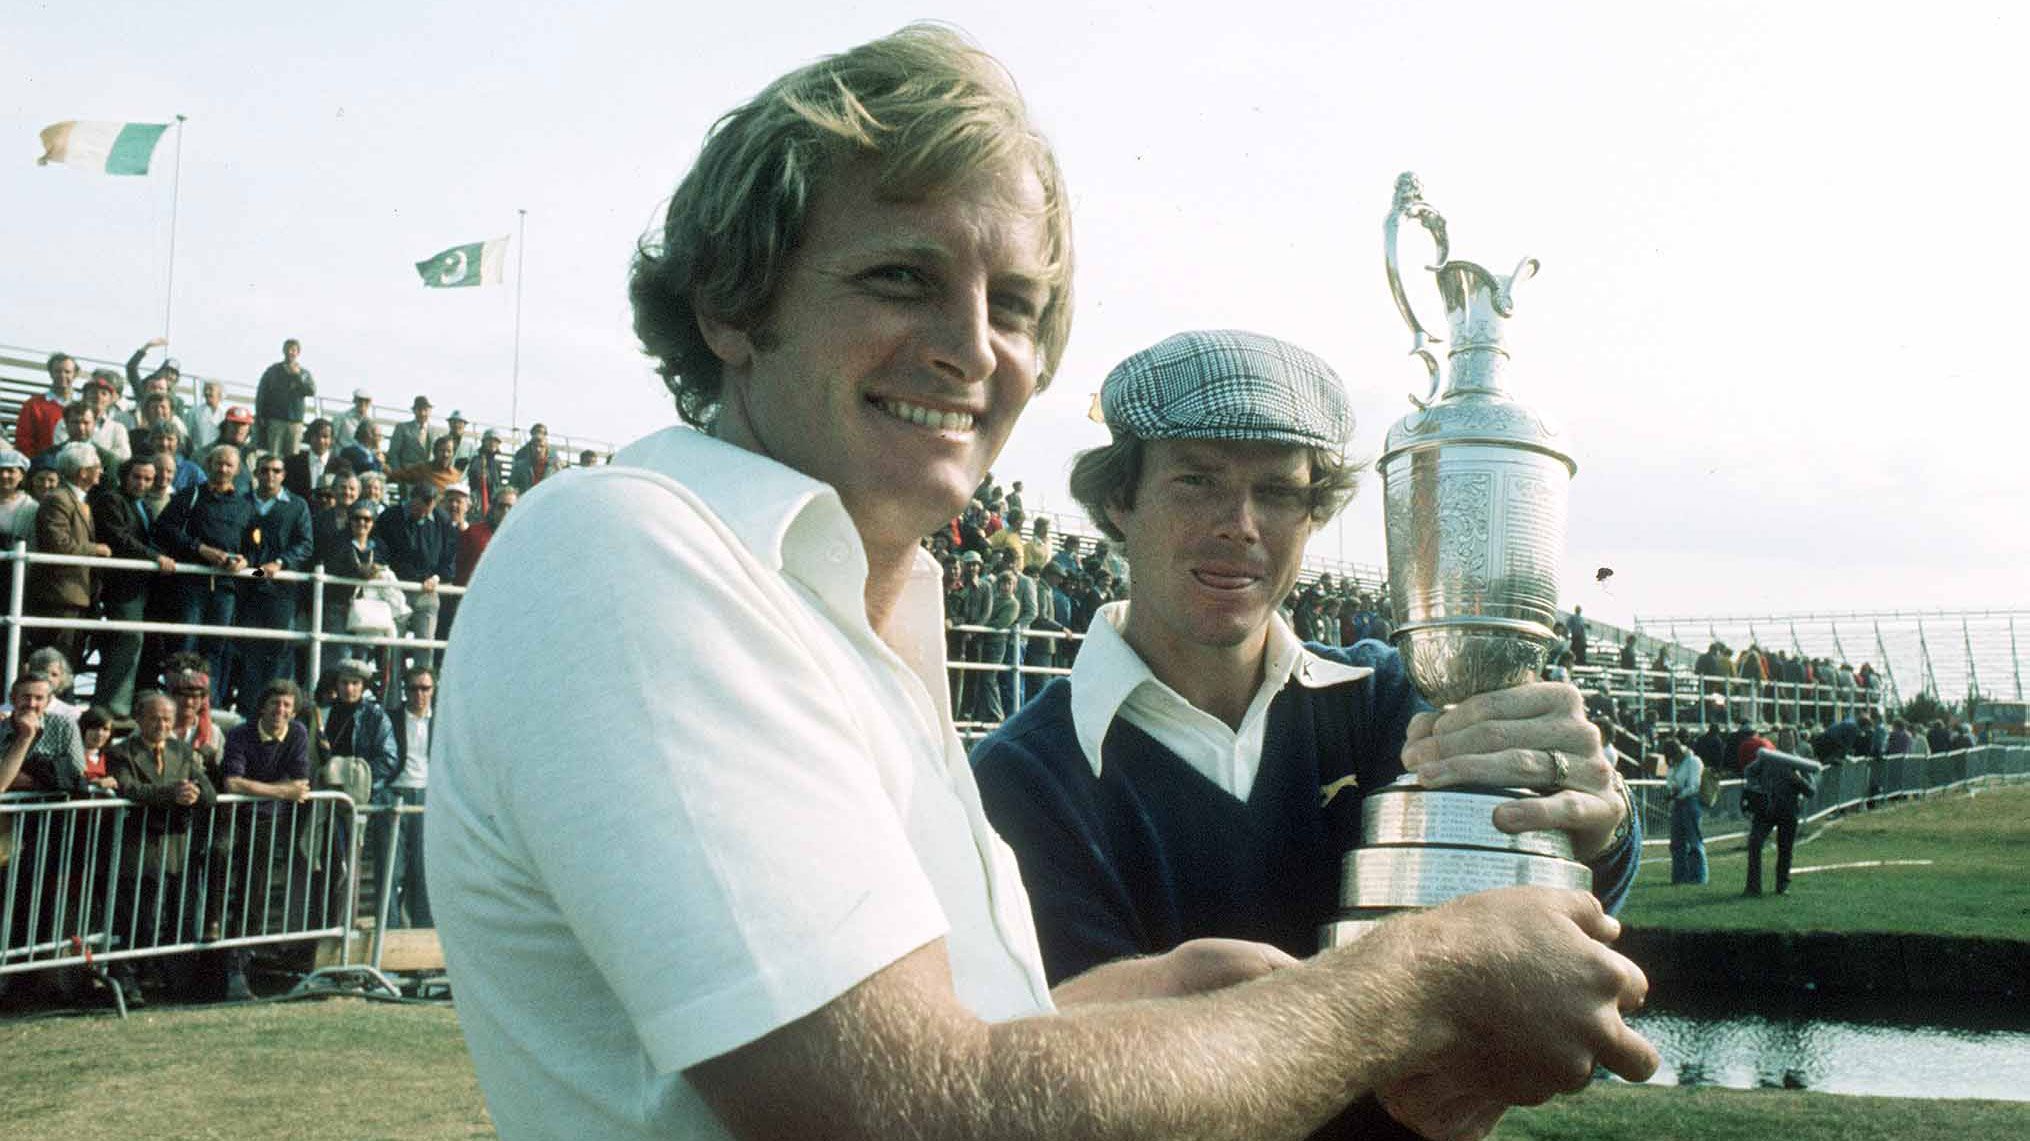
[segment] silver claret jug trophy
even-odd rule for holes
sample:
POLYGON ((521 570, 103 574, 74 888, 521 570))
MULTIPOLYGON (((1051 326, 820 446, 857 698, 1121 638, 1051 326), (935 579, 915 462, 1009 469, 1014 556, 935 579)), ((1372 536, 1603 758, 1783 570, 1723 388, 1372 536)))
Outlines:
MULTIPOLYGON (((1513 288, 1538 270, 1537 260, 1525 257, 1506 277, 1450 256, 1445 220, 1423 198, 1415 174, 1401 174, 1383 231, 1389 288, 1430 376, 1430 391, 1387 434, 1381 458, 1393 638, 1415 687, 1439 708, 1475 695, 1540 679, 1551 644, 1571 478, 1576 469, 1555 428, 1508 394, 1503 325, 1513 313, 1513 288), (1432 272, 1446 311, 1449 343, 1431 334, 1418 318, 1403 287, 1397 235, 1405 219, 1422 225, 1437 246, 1432 272), (1432 345, 1449 344, 1442 369, 1432 345)), ((1563 832, 1501 833, 1492 822, 1492 812, 1503 800, 1535 794, 1518 789, 1426 789, 1409 776, 1368 793, 1362 808, 1362 845, 1343 856, 1339 915, 1320 935, 1324 946, 1344 944, 1396 910, 1427 907, 1476 891, 1521 884, 1586 889, 1592 879, 1563 832)))

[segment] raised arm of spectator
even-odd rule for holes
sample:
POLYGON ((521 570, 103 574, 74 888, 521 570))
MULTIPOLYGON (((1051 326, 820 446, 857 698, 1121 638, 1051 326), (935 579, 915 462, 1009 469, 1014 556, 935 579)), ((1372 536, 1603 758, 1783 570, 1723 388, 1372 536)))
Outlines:
POLYGON ((125 362, 125 373, 135 401, 139 401, 143 394, 143 380, 139 366, 149 351, 155 348, 167 346, 166 338, 157 337, 151 339, 133 353, 125 362))

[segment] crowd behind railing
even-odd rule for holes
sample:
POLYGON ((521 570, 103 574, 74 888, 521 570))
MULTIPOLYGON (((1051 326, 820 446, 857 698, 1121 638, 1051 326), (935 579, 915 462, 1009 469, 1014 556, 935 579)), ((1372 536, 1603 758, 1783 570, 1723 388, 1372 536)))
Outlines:
POLYGON ((125 1007, 145 1002, 144 982, 237 999, 252 997, 248 976, 255 949, 272 946, 301 955, 314 940, 348 935, 359 908, 363 851, 370 853, 382 923, 430 925, 428 899, 421 861, 420 815, 397 815, 424 799, 436 672, 424 663, 409 665, 393 709, 381 705, 370 690, 373 668, 360 659, 342 659, 325 681, 323 699, 311 702, 287 676, 265 682, 250 719, 213 706, 205 659, 198 653, 171 654, 163 680, 134 696, 132 718, 118 719, 103 704, 81 709, 57 697, 70 682, 61 653, 46 647, 29 655, 0 714, 0 834, 0 984, 22 972, 111 965, 103 980, 125 1007), (209 964, 213 987, 193 987, 194 961, 209 964), (370 814, 364 836, 356 825, 361 811, 370 814))
MULTIPOLYGON (((108 982, 124 1002, 146 998, 132 964, 191 949, 222 965, 224 995, 246 997, 249 947, 316 938, 343 925, 330 909, 342 882, 356 884, 358 842, 390 865, 370 861, 391 923, 430 924, 420 838, 437 663, 465 585, 517 495, 572 465, 537 424, 512 456, 495 429, 473 434, 460 411, 438 424, 428 396, 414 396, 411 417, 386 431, 366 390, 336 417, 321 415, 314 380, 293 338, 258 383, 250 406, 225 403, 223 384, 209 380, 186 402, 174 359, 143 368, 159 339, 89 376, 64 352, 46 360, 47 388, 18 403, 0 455, 0 559, 7 560, 7 704, 0 733, 0 933, 0 979, 54 963, 111 962, 108 982), (352 837, 355 811, 366 813, 379 837, 352 837)), ((586 449, 577 464, 597 464, 603 453, 586 449)))

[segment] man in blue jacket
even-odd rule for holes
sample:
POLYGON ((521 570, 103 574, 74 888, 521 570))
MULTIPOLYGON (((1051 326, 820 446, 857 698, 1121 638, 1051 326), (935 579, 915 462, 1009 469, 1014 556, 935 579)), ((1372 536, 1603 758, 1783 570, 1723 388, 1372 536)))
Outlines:
MULTIPOLYGON (((261 454, 254 473, 254 489, 241 551, 256 577, 240 580, 236 612, 237 624, 247 629, 285 631, 293 629, 301 584, 276 581, 278 571, 301 571, 309 565, 314 548, 308 503, 284 489, 285 462, 279 455, 261 454)), ((295 647, 288 642, 248 638, 235 644, 235 681, 242 715, 251 719, 257 711, 264 687, 273 679, 291 674, 295 647)))
MULTIPOLYGON (((206 483, 173 494, 153 526, 156 547, 180 562, 200 563, 232 576, 248 566, 242 547, 254 509, 253 498, 235 488, 241 465, 239 448, 229 443, 218 443, 205 456, 206 483)), ((231 577, 184 575, 176 579, 176 620, 185 625, 233 626, 238 595, 231 577)), ((213 705, 222 705, 230 691, 228 647, 222 638, 184 635, 176 648, 185 652, 202 648, 207 658, 213 705)))
MULTIPOLYGON (((1163 953, 1190 940, 1225 936, 1268 944, 1291 959, 1309 956, 1336 908, 1341 854, 1358 841, 1359 798, 1412 769, 1431 787, 1459 784, 1542 787, 1549 796, 1505 804, 1494 821, 1506 831, 1562 828, 1595 872, 1596 893, 1611 910, 1626 895, 1640 851, 1628 803, 1572 686, 1542 683, 1473 698, 1440 716, 1413 690, 1396 652, 1373 641, 1344 649, 1301 643, 1277 608, 1293 587, 1307 540, 1351 495, 1354 471, 1343 455, 1352 424, 1341 383, 1324 361, 1294 346, 1246 332, 1183 333, 1125 361, 1107 377, 1100 399, 1114 442, 1077 458, 1070 489, 1103 533, 1124 544, 1135 587, 1132 602, 1107 603, 1094 618, 1070 678, 1057 680, 974 751, 976 774, 988 816, 1019 858, 1052 984, 1114 959, 1163 953)), ((1397 1129, 1371 1102, 1353 1105, 1327 1132, 1368 1135, 1397 1129)))
MULTIPOLYGON (((433 483, 419 481, 408 486, 403 506, 384 509, 372 533, 387 553, 389 565, 400 581, 420 583, 422 590, 408 594, 411 613, 401 621, 401 630, 421 640, 435 638, 439 611, 438 584, 454 578, 459 535, 446 518, 435 512, 439 492, 433 483)), ((434 660, 428 651, 420 652, 412 663, 428 665, 434 660)))

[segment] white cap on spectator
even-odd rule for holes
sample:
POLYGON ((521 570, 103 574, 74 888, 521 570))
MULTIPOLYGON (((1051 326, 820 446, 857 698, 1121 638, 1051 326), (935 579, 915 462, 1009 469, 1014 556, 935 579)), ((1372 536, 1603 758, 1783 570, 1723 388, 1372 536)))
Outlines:
POLYGON ((363 388, 357 388, 352 392, 352 397, 355 401, 360 400, 366 400, 371 401, 372 398, 369 392, 363 388))

